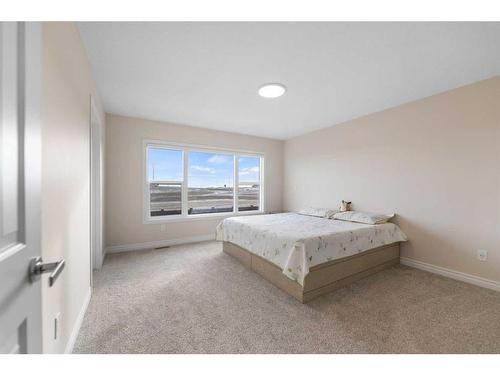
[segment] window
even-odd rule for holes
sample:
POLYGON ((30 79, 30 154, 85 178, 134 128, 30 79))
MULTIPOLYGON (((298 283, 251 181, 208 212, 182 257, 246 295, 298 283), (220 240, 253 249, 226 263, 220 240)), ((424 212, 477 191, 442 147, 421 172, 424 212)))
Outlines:
POLYGON ((212 213, 233 212, 234 204, 234 156, 232 155, 192 151, 188 151, 189 166, 188 171, 188 215, 212 213))
POLYGON ((262 155, 243 152, 209 149, 192 146, 184 146, 164 144, 153 142, 145 142, 145 152, 147 173, 145 191, 145 221, 153 221, 183 218, 190 218, 217 215, 240 214, 255 212, 263 212, 263 191, 262 187, 263 159, 262 155))
POLYGON ((148 150, 148 178, 147 180, 149 192, 149 208, 150 216, 157 216, 180 215, 182 212, 182 194, 183 172, 183 156, 182 151, 150 147, 148 150))
POLYGON ((238 168, 238 211, 259 211, 260 191, 260 169, 261 157, 243 156, 239 157, 238 168))

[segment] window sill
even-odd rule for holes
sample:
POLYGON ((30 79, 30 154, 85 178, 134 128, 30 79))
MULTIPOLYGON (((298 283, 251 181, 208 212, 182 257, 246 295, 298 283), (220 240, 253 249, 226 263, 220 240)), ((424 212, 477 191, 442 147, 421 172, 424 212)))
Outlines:
POLYGON ((161 224, 166 223, 185 222, 201 220, 218 220, 231 217, 259 215, 267 213, 263 211, 245 211, 247 212, 231 213, 221 213, 201 214, 189 216, 174 216, 170 217, 146 218, 143 220, 143 224, 161 224))

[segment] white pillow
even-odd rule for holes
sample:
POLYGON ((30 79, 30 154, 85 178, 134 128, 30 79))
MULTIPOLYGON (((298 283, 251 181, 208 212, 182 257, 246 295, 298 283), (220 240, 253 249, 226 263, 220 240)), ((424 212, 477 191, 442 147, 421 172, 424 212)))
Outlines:
POLYGON ((340 211, 334 209, 322 208, 307 208, 299 211, 296 213, 303 215, 319 217, 326 218, 330 219, 335 214, 340 211))
POLYGON ((369 224, 380 224, 385 223, 395 216, 394 214, 387 215, 356 211, 347 211, 345 212, 339 212, 334 214, 333 217, 334 219, 355 222, 369 224))

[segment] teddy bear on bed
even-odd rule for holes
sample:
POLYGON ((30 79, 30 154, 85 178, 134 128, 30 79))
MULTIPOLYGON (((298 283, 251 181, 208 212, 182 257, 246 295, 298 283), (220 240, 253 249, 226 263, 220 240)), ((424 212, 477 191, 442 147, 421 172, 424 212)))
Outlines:
POLYGON ((351 205, 352 202, 348 201, 342 200, 340 207, 340 212, 343 212, 350 211, 351 205))

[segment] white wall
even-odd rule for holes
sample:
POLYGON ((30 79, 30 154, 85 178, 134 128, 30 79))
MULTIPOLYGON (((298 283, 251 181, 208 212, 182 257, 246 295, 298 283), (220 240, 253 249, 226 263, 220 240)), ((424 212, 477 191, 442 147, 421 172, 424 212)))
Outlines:
POLYGON ((75 326, 90 289, 90 167, 89 163, 90 107, 90 95, 94 97, 104 125, 105 119, 79 33, 74 23, 43 23, 42 29, 43 57, 42 140, 42 256, 45 261, 53 261, 64 258, 67 263, 65 270, 52 288, 48 287, 47 276, 44 275, 42 291, 43 315, 43 349, 45 353, 62 353, 74 337, 75 326), (59 325, 59 339, 53 340, 54 318, 59 311, 61 315, 59 325))
POLYGON ((290 211, 309 206, 326 206, 337 207, 342 199, 353 201, 354 209, 386 213, 397 212, 397 221, 410 240, 402 248, 402 255, 420 261, 500 282, 500 77, 493 78, 318 131, 286 141, 284 149, 285 172, 284 177, 284 208, 290 211), (489 250, 489 262, 481 262, 476 259, 476 249, 489 250))
POLYGON ((282 207, 283 142, 269 139, 166 123, 107 114, 106 119, 106 168, 107 172, 106 193, 106 234, 107 246, 127 245, 154 241, 178 239, 215 234, 216 226, 221 219, 207 219, 191 221, 166 223, 166 231, 161 231, 161 224, 143 224, 143 140, 148 139, 225 148, 240 149, 265 153, 265 198, 267 211, 279 211, 282 207))

